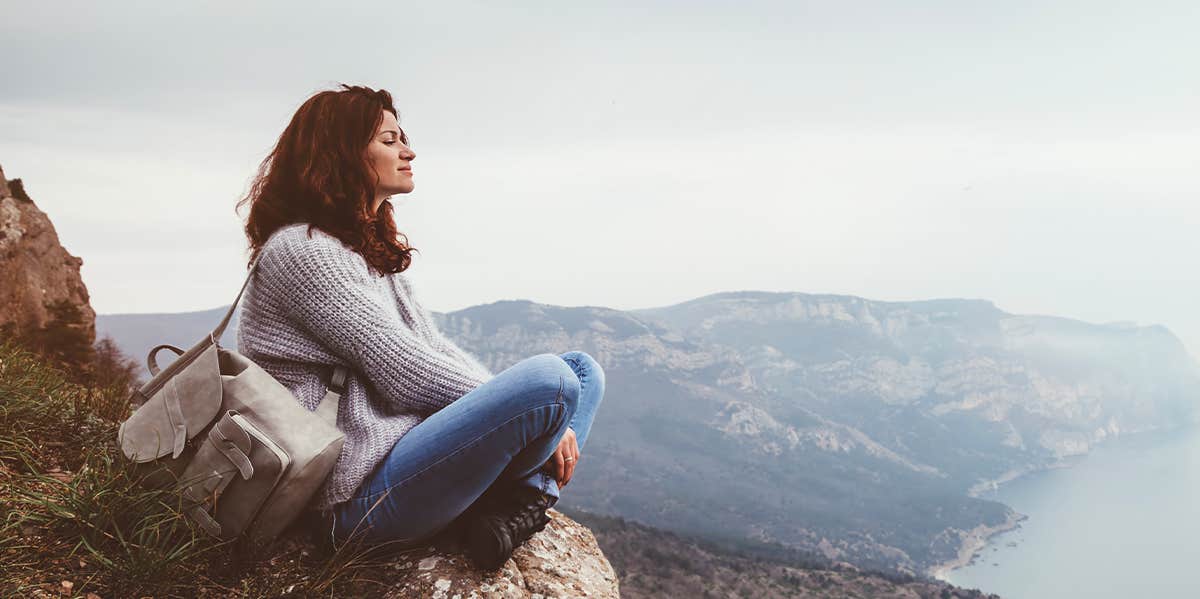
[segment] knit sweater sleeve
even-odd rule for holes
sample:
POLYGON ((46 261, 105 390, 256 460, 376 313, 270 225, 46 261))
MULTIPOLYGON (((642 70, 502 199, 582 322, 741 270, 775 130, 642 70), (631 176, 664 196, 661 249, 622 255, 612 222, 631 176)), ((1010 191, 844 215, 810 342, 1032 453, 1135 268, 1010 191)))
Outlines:
POLYGON ((442 349, 466 363, 476 370, 479 375, 486 378, 492 378, 493 374, 480 360, 456 344, 443 334, 435 329, 435 334, 439 339, 442 349))
POLYGON ((477 358, 456 344, 438 328, 430 312, 426 310, 418 298, 411 282, 402 276, 398 278, 408 296, 410 303, 415 307, 416 317, 420 319, 423 327, 430 331, 435 348, 453 356, 462 363, 473 369, 486 380, 491 378, 495 375, 477 358))
POLYGON ((434 412, 446 406, 484 382, 480 374, 465 368, 449 356, 433 348, 386 308, 382 294, 372 280, 364 259, 337 239, 315 231, 310 240, 305 229, 280 234, 278 242, 264 245, 259 267, 267 272, 260 273, 283 297, 295 320, 350 366, 361 373, 387 400, 418 411, 434 412))

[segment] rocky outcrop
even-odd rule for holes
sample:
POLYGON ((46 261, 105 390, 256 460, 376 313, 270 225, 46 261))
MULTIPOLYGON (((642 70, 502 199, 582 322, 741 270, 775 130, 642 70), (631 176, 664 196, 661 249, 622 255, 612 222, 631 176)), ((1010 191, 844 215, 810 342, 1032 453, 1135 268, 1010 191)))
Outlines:
POLYGON ((46 326, 53 317, 51 306, 64 302, 78 308, 81 318, 80 327, 90 343, 95 339, 95 313, 89 302, 89 295, 80 275, 82 260, 63 249, 51 220, 26 195, 19 179, 8 181, 0 169, 0 330, 7 330, 18 336, 46 326))
POLYGON ((413 597, 499 599, 538 597, 585 597, 616 598, 620 596, 617 574, 600 549, 594 536, 590 530, 553 509, 548 512, 552 519, 545 529, 537 533, 516 550, 510 560, 497 572, 484 573, 475 568, 460 554, 441 552, 432 546, 392 564, 393 572, 388 577, 398 582, 383 596, 397 599, 413 597))

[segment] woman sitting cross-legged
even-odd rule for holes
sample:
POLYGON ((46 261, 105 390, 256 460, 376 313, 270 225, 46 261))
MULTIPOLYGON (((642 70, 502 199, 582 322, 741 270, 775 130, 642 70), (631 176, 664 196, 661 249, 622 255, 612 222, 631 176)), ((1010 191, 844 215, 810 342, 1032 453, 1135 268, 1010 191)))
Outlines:
POLYGON ((243 203, 250 206, 245 228, 255 268, 241 307, 237 348, 289 388, 306 408, 316 410, 336 365, 350 369, 336 422, 347 438, 335 467, 311 506, 324 515, 334 541, 358 538, 369 544, 407 545, 426 541, 453 523, 462 531, 467 553, 482 569, 500 568, 517 546, 548 523, 547 511, 571 480, 605 387, 604 371, 588 354, 578 351, 530 356, 496 375, 441 333, 402 272, 410 267, 412 248, 396 228, 389 196, 413 191, 413 153, 387 91, 342 85, 340 90, 318 92, 301 105, 264 161, 243 203))

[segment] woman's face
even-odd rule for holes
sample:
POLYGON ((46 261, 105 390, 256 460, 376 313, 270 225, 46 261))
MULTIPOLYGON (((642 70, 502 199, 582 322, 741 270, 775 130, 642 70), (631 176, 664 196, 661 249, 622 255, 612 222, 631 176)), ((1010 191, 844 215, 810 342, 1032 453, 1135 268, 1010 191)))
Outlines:
POLYGON ((415 159, 415 153, 401 141, 401 133, 395 116, 390 111, 383 111, 383 118, 379 128, 367 147, 367 160, 377 179, 377 191, 376 206, 388 196, 395 194, 410 193, 414 187, 411 161, 415 159))

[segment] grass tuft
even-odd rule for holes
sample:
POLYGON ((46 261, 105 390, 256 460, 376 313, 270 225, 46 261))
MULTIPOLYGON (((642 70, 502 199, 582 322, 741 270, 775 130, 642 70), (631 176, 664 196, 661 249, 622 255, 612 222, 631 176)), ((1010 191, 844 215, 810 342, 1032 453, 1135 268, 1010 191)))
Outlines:
POLYGON ((145 472, 121 456, 115 442, 118 424, 130 414, 129 389, 116 384, 106 388, 77 384, 43 357, 11 341, 0 338, 0 596, 84 596, 91 592, 102 597, 358 596, 378 589, 368 573, 381 570, 374 551, 353 539, 322 555, 295 531, 265 552, 242 551, 236 544, 212 539, 182 514, 180 495, 141 484, 145 472))

